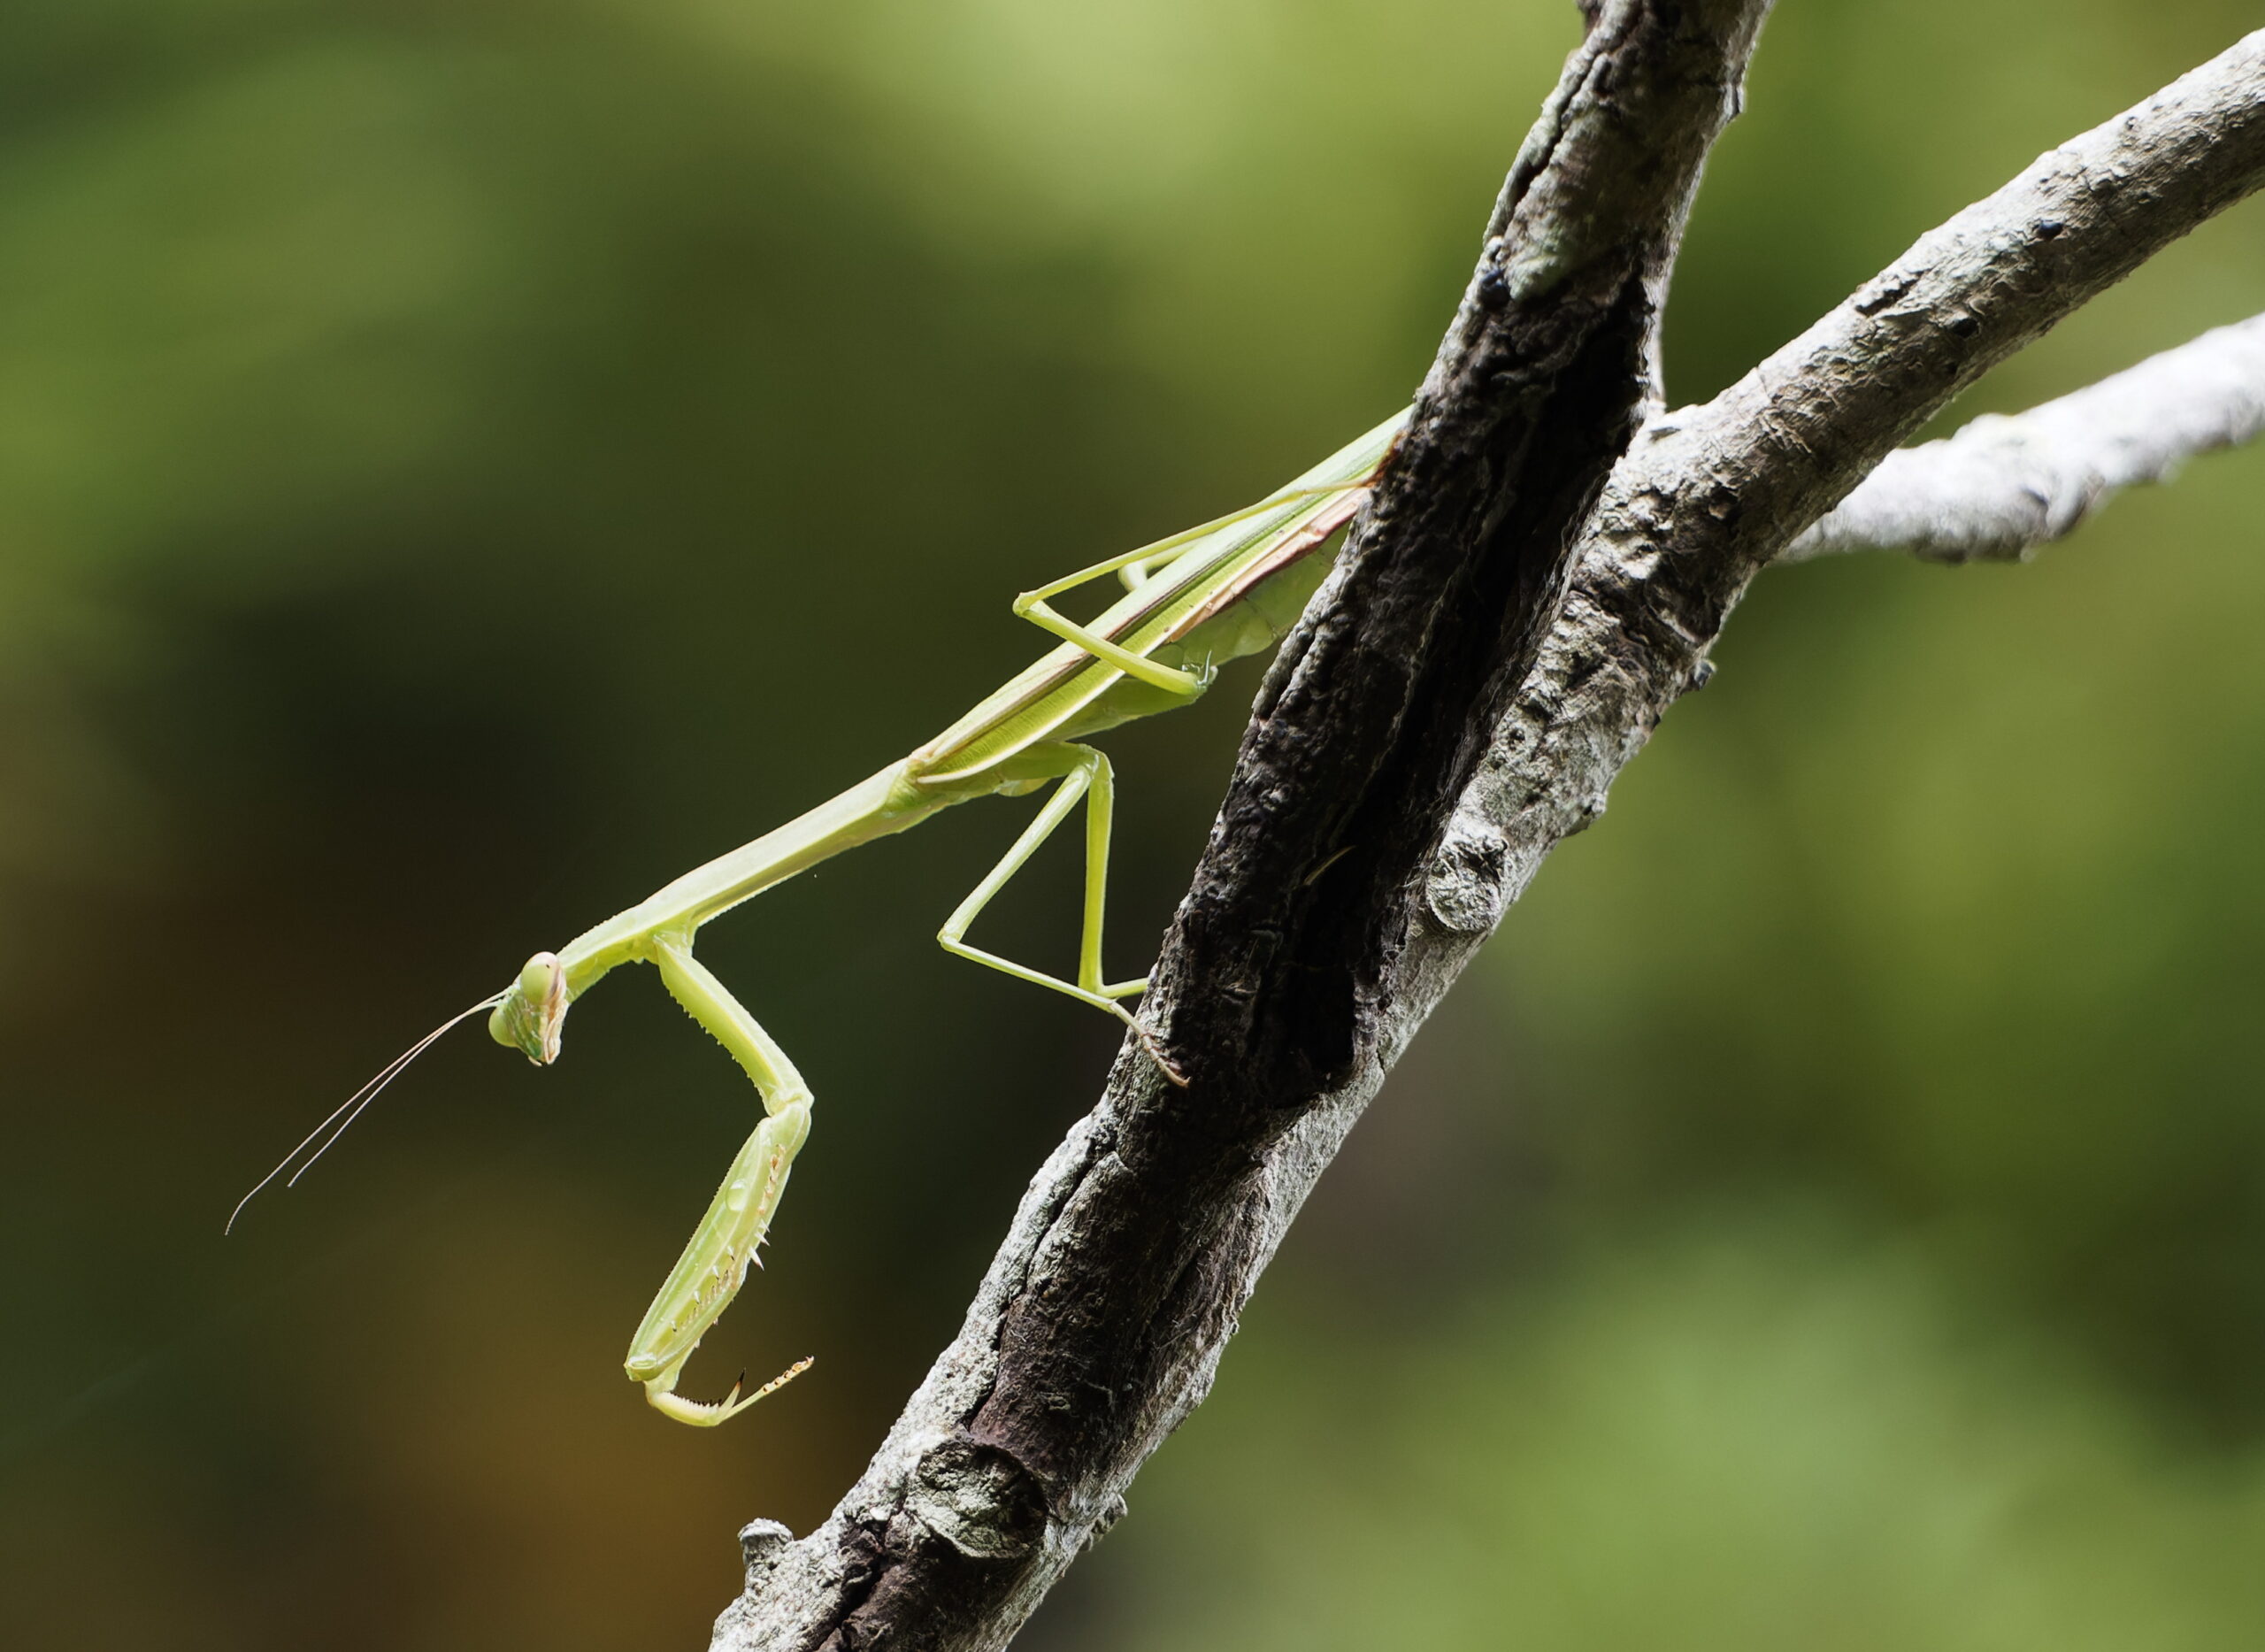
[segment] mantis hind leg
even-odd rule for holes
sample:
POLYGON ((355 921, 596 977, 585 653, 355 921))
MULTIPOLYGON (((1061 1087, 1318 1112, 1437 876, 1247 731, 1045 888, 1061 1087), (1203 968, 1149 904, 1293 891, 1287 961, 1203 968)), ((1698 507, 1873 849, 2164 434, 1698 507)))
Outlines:
POLYGON ((1091 565, 1018 595, 1012 601, 1012 612, 1054 635, 1074 643, 1098 659, 1138 680, 1169 691, 1193 695, 1209 685, 1210 672, 1168 667, 1135 653, 1056 612, 1048 599, 1111 573, 1117 573, 1128 590, 1136 588, 1186 550, 1216 533, 1273 511, 1363 490, 1370 485, 1370 475, 1358 480, 1285 490, 1226 515, 1091 565))
POLYGON ((950 953, 1106 1010, 1131 1026, 1134 1019, 1119 1001, 1145 990, 1146 979, 1109 985, 1102 980, 1102 949, 1113 805, 1113 773, 1107 757, 1096 749, 1072 743, 1033 749, 1012 762, 1013 778, 1037 781, 1060 775, 1061 780, 1039 813, 991 871, 949 917, 938 934, 939 943, 950 953), (1086 804, 1086 870, 1077 980, 1068 981, 970 944, 964 938, 971 923, 1082 801, 1086 804))

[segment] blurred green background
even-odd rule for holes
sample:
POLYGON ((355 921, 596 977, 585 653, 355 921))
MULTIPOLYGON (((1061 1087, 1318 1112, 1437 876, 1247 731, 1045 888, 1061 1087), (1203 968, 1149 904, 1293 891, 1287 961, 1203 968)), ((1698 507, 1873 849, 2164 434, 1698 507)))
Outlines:
MULTIPOLYGON (((618 1372, 627 1337, 750 1119, 747 1088, 637 974, 577 1010, 563 1067, 540 1074, 468 1031, 434 1051, 308 1181, 219 1231, 241 1191, 367 1072, 524 958, 907 749, 1034 652, 1010 591, 1248 498, 1397 405, 1429 362, 1502 169, 1578 28, 1567 3, 1058 0, 13 0, 0 18, 0 1638, 44 1648, 618 1648, 698 1645, 737 1585, 736 1525, 822 1518, 955 1324, 1027 1175, 1093 1095, 1117 1040, 1101 1017, 941 957, 933 928, 1015 830, 1013 806, 970 809, 776 893, 703 941, 817 1085, 820 1113, 761 1277, 687 1374, 695 1395, 815 1353, 809 1379, 713 1435, 661 1421, 618 1372)), ((1850 560, 1766 579, 1595 830, 1565 847, 1387 1088, 1268 1277, 1207 1406, 1134 1487, 1132 1515, 1040 1611, 1035 1648, 2253 1648, 2265 1635, 2265 1095, 2253 1072, 2265 941, 2262 450, 2207 460, 2023 570, 1850 560)), ((1676 292, 1668 354, 1677 398, 1708 395, 1956 207, 2253 26, 2243 0, 1916 0, 1875 8, 1786 0, 1708 179, 1676 292)), ((2265 304, 2265 214, 2253 204, 2198 234, 1981 387, 1957 415, 2052 396, 2265 304)), ((1209 826, 1255 670, 1190 713, 1123 732, 1115 968, 1139 967, 1209 826)), ((1066 957, 1075 858, 1061 853, 986 919, 1009 950, 1066 957)))

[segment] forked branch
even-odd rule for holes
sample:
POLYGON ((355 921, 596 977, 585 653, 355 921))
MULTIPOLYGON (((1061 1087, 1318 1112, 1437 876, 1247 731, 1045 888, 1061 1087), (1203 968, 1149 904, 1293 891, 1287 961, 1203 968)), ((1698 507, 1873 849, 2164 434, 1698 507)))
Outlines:
POLYGON ((1705 406, 1656 418, 1614 463, 1651 396, 1652 327, 1700 160, 1728 113, 1765 4, 1606 4, 1517 160, 1472 285, 1424 391, 1405 460, 1270 676, 1210 844, 1159 966, 1158 1026, 1194 1084, 1174 1091, 1130 1045, 1101 1101, 1039 1171, 965 1318, 863 1477, 825 1525, 801 1541, 768 1521, 747 1528, 748 1589, 717 1625, 718 1648, 997 1648, 1115 1514, 1139 1464, 1202 1397, 1240 1310, 1314 1181, 1410 1037, 1554 843, 1586 823, 1668 704, 1704 676, 1706 650, 1746 583, 1967 382, 2172 239, 2265 181, 2265 35, 2256 35, 2123 116, 2047 155, 2008 187, 1944 226, 1753 374, 1705 406))

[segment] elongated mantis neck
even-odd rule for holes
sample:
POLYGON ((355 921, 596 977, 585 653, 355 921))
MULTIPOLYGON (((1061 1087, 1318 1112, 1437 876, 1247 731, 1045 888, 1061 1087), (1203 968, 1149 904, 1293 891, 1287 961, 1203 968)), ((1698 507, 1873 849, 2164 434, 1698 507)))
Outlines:
POLYGON ((557 955, 565 972, 565 994, 569 1002, 618 964, 649 958, 656 934, 688 939, 698 927, 723 912, 840 853, 910 827, 966 795, 967 788, 930 792, 914 785, 909 764, 900 760, 784 825, 672 880, 652 895, 578 936, 557 955))

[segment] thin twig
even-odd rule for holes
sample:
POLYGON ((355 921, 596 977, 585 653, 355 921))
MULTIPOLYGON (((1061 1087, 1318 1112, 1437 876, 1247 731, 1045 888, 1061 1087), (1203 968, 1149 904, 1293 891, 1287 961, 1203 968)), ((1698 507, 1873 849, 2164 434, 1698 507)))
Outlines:
POLYGON ((1946 439, 1892 452, 1847 498, 1794 539, 1777 559, 1787 562, 1862 550, 1900 550, 1932 561, 2022 560, 2037 547, 2066 537, 2125 486, 2168 480, 2188 457, 2248 442, 2265 431, 2265 315, 2211 331, 2077 391, 2013 416, 1984 415, 1946 439))

